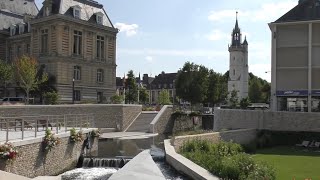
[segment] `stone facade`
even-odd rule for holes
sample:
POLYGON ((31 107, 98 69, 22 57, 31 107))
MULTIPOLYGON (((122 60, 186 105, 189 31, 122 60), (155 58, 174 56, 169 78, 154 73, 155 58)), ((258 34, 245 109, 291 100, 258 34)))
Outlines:
POLYGON ((248 69, 248 43, 246 39, 242 42, 242 36, 241 31, 238 24, 238 20, 237 18, 235 26, 232 33, 232 37, 231 44, 229 47, 230 58, 229 65, 229 70, 228 91, 230 95, 232 93, 231 92, 235 90, 239 99, 240 100, 248 97, 248 85, 249 79, 248 81, 249 76, 248 69))
POLYGON ((138 105, 66 105, 44 106, 33 106, 0 106, 0 117, 6 117, 29 116, 52 115, 82 114, 90 114, 94 115, 94 121, 95 119, 94 126, 96 128, 115 128, 119 131, 126 129, 136 117, 140 114, 142 110, 142 106, 138 105))
POLYGON ((235 110, 219 109, 215 109, 214 130, 219 131, 225 129, 245 129, 249 128, 262 130, 263 129, 267 130, 282 131, 305 131, 320 132, 320 113, 312 113, 290 112, 282 112, 260 111, 253 111, 235 110))
MULTIPOLYGON (((94 1, 85 0, 81 1, 59 0, 45 0, 41 11, 35 10, 29 18, 23 18, 24 14, 19 14, 20 12, 7 12, 5 16, 19 16, 20 20, 10 27, 1 29, 2 25, 0 27, 0 43, 0 58, 10 63, 23 55, 29 55, 34 56, 49 75, 56 80, 52 84, 58 92, 61 103, 71 103, 73 99, 77 103, 84 102, 99 103, 106 102, 110 97, 116 93, 116 36, 118 31, 112 24, 102 5, 94 1), (20 25, 24 30, 20 31, 20 25), (18 13, 18 15, 13 14, 18 13)), ((23 92, 17 90, 1 96, 24 96, 23 92)), ((4 6, 11 6, 9 0, 5 0, 4 6)), ((35 2, 30 0, 29 5, 35 2)), ((10 86, 16 88, 14 84, 10 86)))
POLYGON ((227 142, 231 141, 235 143, 242 144, 247 144, 254 140, 257 136, 257 130, 253 129, 241 129, 243 130, 239 130, 227 131, 219 132, 203 134, 196 135, 182 136, 174 137, 171 141, 173 142, 171 142, 177 152, 178 152, 180 148, 185 142, 193 140, 207 140, 213 143, 217 143, 222 140, 227 142))
MULTIPOLYGON (((6 162, 0 159, 0 170, 2 170, 23 176, 27 177, 32 178, 39 176, 51 176, 58 175, 66 171, 76 168, 77 163, 83 148, 81 143, 70 142, 69 136, 61 138, 61 144, 54 148, 48 152, 44 152, 42 144, 42 140, 43 139, 39 138, 39 142, 25 145, 16 147, 20 155, 15 160, 11 162, 6 162)), ((88 152, 88 156, 92 155, 96 155, 98 150, 98 138, 94 138, 91 151, 88 152)))

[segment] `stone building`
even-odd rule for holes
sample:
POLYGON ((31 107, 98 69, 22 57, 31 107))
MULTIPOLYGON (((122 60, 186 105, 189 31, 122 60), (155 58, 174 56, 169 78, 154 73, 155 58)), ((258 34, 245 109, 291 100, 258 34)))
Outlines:
MULTIPOLYGON (((76 103, 85 102, 95 102, 99 103, 105 101, 116 92, 116 37, 118 30, 114 27, 102 5, 92 0, 44 0, 43 6, 39 11, 36 6, 34 0, 1 0, 0 5, 0 59, 4 60, 9 63, 23 55, 30 55, 36 57, 47 73, 51 76, 55 77, 55 81, 54 85, 58 92, 61 103, 71 103, 74 99, 76 103)), ((16 91, 11 91, 8 96, 22 96, 16 91)))
POLYGON ((229 68, 229 72, 228 89, 229 95, 233 90, 237 91, 237 93, 239 100, 243 99, 248 97, 248 80, 249 76, 248 69, 248 43, 245 36, 245 38, 243 42, 242 41, 242 36, 241 31, 238 24, 238 19, 236 19, 235 27, 234 28, 232 34, 231 44, 229 47, 230 59, 229 63, 230 67, 229 68))
MULTIPOLYGON (((136 82, 139 86, 143 86, 146 90, 149 96, 148 100, 149 99, 148 103, 151 104, 157 104, 159 95, 162 90, 167 90, 169 94, 171 102, 174 103, 174 100, 176 96, 175 84, 175 80, 177 75, 177 73, 167 73, 163 72, 157 76, 153 77, 149 77, 149 75, 147 74, 143 74, 142 80, 140 76, 136 78, 136 82)), ((117 78, 117 94, 123 96, 124 92, 129 90, 128 89, 124 90, 125 84, 124 78, 118 77, 117 78)))
POLYGON ((271 97, 271 107, 273 111, 286 111, 319 112, 320 108, 319 100, 320 98, 320 23, 320 4, 318 0, 300 0, 298 5, 274 22, 270 23, 269 26, 272 33, 272 74, 271 97))
POLYGON ((155 76, 155 78, 151 83, 150 85, 146 87, 150 98, 149 99, 149 103, 152 104, 157 104, 159 95, 162 90, 167 90, 169 94, 171 102, 173 103, 177 103, 178 102, 174 102, 176 96, 175 83, 177 73, 165 73, 163 72, 157 76, 155 76))

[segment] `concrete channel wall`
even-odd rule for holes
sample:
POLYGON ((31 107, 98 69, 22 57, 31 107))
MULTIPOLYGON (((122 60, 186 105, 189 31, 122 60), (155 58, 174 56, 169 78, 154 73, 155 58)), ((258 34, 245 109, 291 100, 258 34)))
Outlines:
POLYGON ((177 152, 180 148, 185 142, 195 140, 207 140, 213 143, 217 143, 222 140, 227 142, 231 141, 240 144, 247 144, 254 140, 257 136, 257 130, 253 129, 244 129, 240 130, 234 130, 230 131, 218 132, 202 134, 185 136, 178 136, 173 138, 172 140, 172 144, 177 152))
POLYGON ((160 111, 151 123, 150 125, 149 132, 152 133, 157 133, 162 134, 171 133, 174 125, 174 123, 171 117, 171 116, 173 112, 173 106, 171 105, 164 105, 160 111))
MULTIPOLYGON (((42 142, 44 138, 38 138, 27 140, 12 142, 16 147, 19 153, 18 157, 13 161, 8 161, 0 160, 0 170, 31 178, 39 176, 51 176, 60 174, 64 172, 75 168, 83 148, 82 149, 83 142, 81 143, 70 142, 70 133, 64 133, 56 136, 61 138, 61 143, 50 151, 45 151, 42 142)), ((91 142, 92 142, 92 149, 84 152, 88 155, 97 155, 98 149, 98 138, 94 138, 91 142)), ((93 130, 83 130, 85 137, 88 132, 93 130)))
POLYGON ((220 131, 224 129, 261 129, 279 131, 309 131, 320 132, 320 113, 314 113, 292 112, 283 112, 261 111, 240 110, 222 109, 215 109, 214 122, 214 131, 220 131))
POLYGON ((11 117, 26 116, 49 115, 56 115, 79 114, 93 114, 95 119, 94 126, 96 128, 115 128, 119 131, 126 129, 137 116, 141 113, 142 109, 142 105, 109 105, 105 104, 93 105, 95 104, 90 105, 84 104, 86 105, 37 105, 15 106, 0 106, 0 117, 11 117))
POLYGON ((208 171, 179 154, 177 154, 173 146, 171 145, 170 140, 165 140, 164 143, 166 154, 166 162, 168 163, 178 171, 182 173, 195 180, 219 180, 219 178, 213 175, 208 171))

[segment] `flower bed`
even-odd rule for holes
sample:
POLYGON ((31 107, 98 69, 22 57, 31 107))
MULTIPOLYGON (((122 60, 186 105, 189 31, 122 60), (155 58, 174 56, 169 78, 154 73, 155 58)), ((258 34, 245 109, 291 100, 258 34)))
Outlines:
POLYGON ((45 133, 45 135, 44 139, 42 143, 43 143, 44 149, 46 151, 50 151, 55 147, 61 143, 61 142, 60 138, 56 137, 51 131, 52 130, 47 129, 45 133))
POLYGON ((76 129, 74 128, 70 130, 70 140, 73 142, 80 142, 84 141, 84 136, 82 131, 76 132, 76 129))
POLYGON ((180 151, 181 154, 195 163, 201 166, 209 171, 213 174, 223 179, 244 180, 254 180, 258 179, 265 180, 275 180, 275 171, 273 167, 269 165, 264 162, 258 162, 253 159, 251 155, 245 154, 241 145, 229 142, 221 142, 216 144, 201 140, 194 140, 188 142, 181 146, 180 151))
POLYGON ((13 160, 17 157, 18 153, 17 149, 10 143, 4 143, 6 144, 0 145, 0 158, 6 160, 13 160))

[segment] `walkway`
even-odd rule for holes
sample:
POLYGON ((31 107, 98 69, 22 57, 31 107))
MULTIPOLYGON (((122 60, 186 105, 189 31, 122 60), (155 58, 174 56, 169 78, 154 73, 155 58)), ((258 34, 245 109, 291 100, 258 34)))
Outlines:
POLYGON ((118 139, 122 140, 129 139, 144 139, 157 136, 158 134, 147 133, 143 132, 113 132, 109 133, 103 133, 100 137, 100 139, 118 139))
POLYGON ((127 132, 143 132, 147 133, 149 130, 150 124, 156 116, 159 113, 157 112, 142 112, 140 115, 131 125, 126 131, 127 132))

